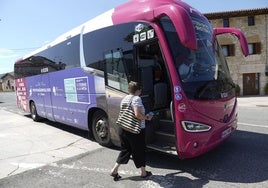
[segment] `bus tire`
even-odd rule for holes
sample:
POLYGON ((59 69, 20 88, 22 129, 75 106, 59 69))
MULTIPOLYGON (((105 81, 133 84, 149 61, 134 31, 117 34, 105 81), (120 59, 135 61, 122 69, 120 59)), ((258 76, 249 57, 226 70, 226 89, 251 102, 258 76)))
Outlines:
POLYGON ((108 147, 112 145, 110 132, 109 129, 109 125, 107 116, 104 112, 100 111, 96 111, 93 116, 91 128, 92 128, 92 131, 94 138, 100 145, 108 147))
POLYGON ((30 108, 31 118, 34 119, 32 120, 37 122, 41 120, 41 118, 38 114, 36 108, 36 106, 34 102, 31 102, 30 104, 30 108))

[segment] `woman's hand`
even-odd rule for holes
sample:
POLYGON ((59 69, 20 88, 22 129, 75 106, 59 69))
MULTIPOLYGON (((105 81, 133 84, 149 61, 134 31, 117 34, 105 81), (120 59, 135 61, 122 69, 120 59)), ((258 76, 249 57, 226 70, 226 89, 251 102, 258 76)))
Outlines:
POLYGON ((147 114, 147 116, 141 113, 141 107, 137 106, 134 106, 134 113, 137 118, 141 120, 151 120, 152 118, 152 116, 148 116, 147 114))
POLYGON ((147 116, 149 115, 145 116, 148 118, 145 120, 149 120, 149 121, 154 117, 152 116, 147 116))

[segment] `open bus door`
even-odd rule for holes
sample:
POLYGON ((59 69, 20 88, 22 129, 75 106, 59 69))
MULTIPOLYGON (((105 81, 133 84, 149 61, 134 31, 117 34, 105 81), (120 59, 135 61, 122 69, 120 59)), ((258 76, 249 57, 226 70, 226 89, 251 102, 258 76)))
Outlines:
POLYGON ((143 86, 141 97, 145 107, 146 113, 151 112, 155 114, 152 121, 146 121, 146 141, 147 147, 152 149, 171 154, 177 155, 175 143, 176 143, 175 136, 175 126, 174 122, 171 117, 171 111, 170 107, 171 101, 170 81, 168 75, 163 56, 162 55, 160 47, 157 40, 148 41, 135 45, 135 52, 138 71, 139 75, 138 80, 143 86))

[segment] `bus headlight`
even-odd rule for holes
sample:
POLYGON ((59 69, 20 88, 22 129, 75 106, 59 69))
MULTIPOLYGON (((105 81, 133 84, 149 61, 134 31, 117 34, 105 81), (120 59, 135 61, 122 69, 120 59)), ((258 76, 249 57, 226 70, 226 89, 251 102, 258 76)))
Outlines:
POLYGON ((182 125, 185 131, 190 132, 202 132, 209 131, 211 128, 212 127, 208 125, 195 122, 187 121, 182 121, 182 125))

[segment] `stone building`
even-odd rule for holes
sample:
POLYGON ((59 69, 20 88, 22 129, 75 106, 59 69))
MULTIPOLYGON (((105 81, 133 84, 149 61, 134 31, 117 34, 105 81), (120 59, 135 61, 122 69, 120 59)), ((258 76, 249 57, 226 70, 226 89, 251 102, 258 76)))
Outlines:
POLYGON ((249 50, 250 55, 246 57, 243 56, 238 40, 234 37, 230 35, 222 35, 218 37, 220 45, 222 46, 225 55, 227 59, 228 64, 232 77, 234 81, 240 88, 240 95, 265 95, 265 85, 268 84, 268 49, 267 45, 268 41, 268 7, 265 8, 254 9, 248 10, 240 10, 236 11, 224 12, 209 13, 204 15, 210 20, 213 27, 233 27, 241 29, 247 39, 249 50))
POLYGON ((5 91, 15 91, 14 80, 14 74, 13 72, 11 73, 7 73, 0 75, 0 92, 5 91))

